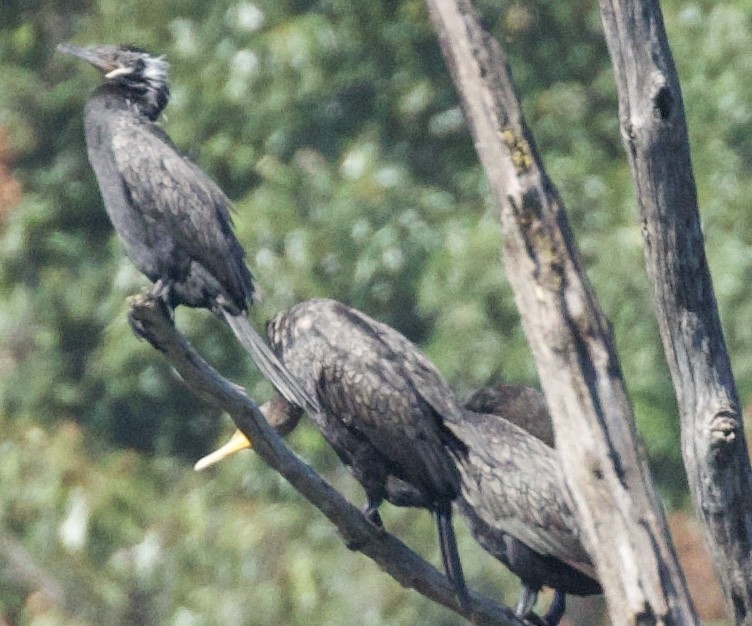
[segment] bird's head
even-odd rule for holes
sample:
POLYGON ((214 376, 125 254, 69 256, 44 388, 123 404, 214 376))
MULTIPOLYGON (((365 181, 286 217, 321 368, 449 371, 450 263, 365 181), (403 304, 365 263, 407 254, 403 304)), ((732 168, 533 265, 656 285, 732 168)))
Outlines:
POLYGON ((126 45, 99 45, 84 47, 79 47, 68 44, 61 44, 56 47, 59 52, 75 56, 91 64, 101 72, 106 82, 120 87, 126 94, 150 119, 155 120, 166 105, 169 97, 168 76, 168 62, 161 56, 155 57, 137 47, 126 45))

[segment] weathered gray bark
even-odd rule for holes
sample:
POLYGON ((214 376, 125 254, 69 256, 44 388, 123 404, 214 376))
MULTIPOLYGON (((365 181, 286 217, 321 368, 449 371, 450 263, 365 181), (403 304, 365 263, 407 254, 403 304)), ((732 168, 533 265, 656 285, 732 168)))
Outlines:
POLYGON ((702 522, 706 539, 735 624, 752 625, 752 477, 738 398, 725 345, 704 248, 680 85, 666 36, 659 4, 654 0, 631 0, 627 2, 600 0, 600 7, 618 89, 620 122, 640 206, 646 263, 653 290, 654 305, 681 415, 683 456, 695 509, 702 522))
POLYGON ((525 626, 510 610, 471 591, 472 615, 462 609, 457 600, 454 588, 445 577, 392 535, 374 526, 311 468, 290 451, 260 413, 257 406, 246 394, 242 388, 223 379, 218 372, 209 366, 172 324, 159 303, 150 295, 131 297, 129 318, 135 331, 160 351, 180 375, 192 391, 204 395, 228 413, 236 425, 254 444, 254 450, 268 465, 280 473, 299 492, 314 505, 335 525, 347 546, 368 556, 403 586, 414 589, 429 598, 480 625, 493 626, 525 626))
POLYGON ((480 159, 485 169, 501 218, 505 264, 551 413, 568 484, 574 497, 585 540, 607 595, 610 616, 614 624, 689 624, 698 623, 665 524, 664 516, 636 432, 609 326, 582 271, 564 209, 541 165, 523 118, 503 52, 498 43, 483 29, 469 0, 427 0, 429 11, 440 38, 442 49, 459 93, 480 159))

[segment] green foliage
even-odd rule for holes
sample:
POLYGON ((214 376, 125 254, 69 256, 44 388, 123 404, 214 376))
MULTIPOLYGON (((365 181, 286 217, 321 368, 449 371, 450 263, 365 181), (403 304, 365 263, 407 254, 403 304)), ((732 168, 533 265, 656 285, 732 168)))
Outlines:
MULTIPOLYGON (((309 520, 311 510, 254 462, 250 476, 242 463, 197 479, 182 462, 198 458, 226 427, 215 409, 188 395, 158 354, 133 338, 125 319, 126 297, 147 285, 114 241, 86 155, 82 127, 83 102, 99 80, 94 70, 53 52, 57 43, 131 42, 169 56, 173 96, 163 125, 179 146, 216 179, 236 204, 236 229, 266 298, 253 314, 258 323, 301 298, 333 296, 393 325, 421 344, 461 394, 497 378, 534 384, 536 375, 499 260, 499 230, 487 207, 487 188, 421 0, 268 0, 250 1, 38 0, 0 4, 0 176, 8 164, 25 192, 19 204, 0 207, 0 407, 16 439, 5 445, 17 451, 2 457, 2 520, 39 558, 55 565, 74 562, 83 588, 100 586, 84 604, 95 608, 84 619, 101 622, 100 609, 124 623, 150 623, 134 611, 149 611, 155 623, 231 623, 256 614, 260 623, 374 623, 453 622, 413 594, 401 593, 356 555, 346 554, 326 524, 309 520), (72 555, 55 538, 68 506, 80 496, 86 498, 89 520, 85 545, 72 555), (82 425, 97 454, 87 459, 71 458, 66 446, 77 446, 71 422, 82 425), (160 562, 139 571, 137 552, 151 550, 158 545, 160 562), (29 442, 53 432, 56 451, 29 442), (28 505, 11 494, 31 488, 28 505)), ((536 142, 568 208, 587 272, 613 325, 627 384, 658 480, 670 504, 681 504, 685 496, 675 404, 652 313, 642 260, 639 218, 618 130, 616 96, 595 2, 477 2, 487 22, 505 44, 536 142)), ((749 81, 752 10, 743 3, 662 3, 682 81, 708 252, 732 361, 744 401, 752 395, 752 303, 747 285, 752 263, 752 233, 746 213, 752 158, 752 88, 749 81)), ((220 322, 203 311, 178 311, 177 323, 219 369, 264 400, 269 390, 220 322)), ((391 521, 401 531, 435 549, 426 515, 395 513, 391 521)), ((307 429, 296 440, 318 467, 338 471, 321 439, 307 429)), ((21 590, 0 586, 0 615, 27 622, 21 590)))
MULTIPOLYGON (((249 260, 267 297, 257 316, 266 316, 304 296, 330 295, 372 312, 419 340, 428 337, 433 311, 422 311, 415 300, 429 260, 442 250, 440 231, 450 221, 466 222, 482 208, 479 172, 431 31, 417 3, 397 6, 341 3, 284 7, 278 3, 210 5, 178 3, 171 9, 142 2, 118 37, 166 52, 173 63, 173 99, 167 114, 167 131, 236 199, 238 232, 250 252, 249 260), (370 26, 383 21, 384 37, 370 26), (461 191, 466 211, 456 211, 461 191)), ((25 335, 20 354, 3 391, 5 409, 12 414, 66 415, 95 427, 118 443, 145 449, 172 449, 190 454, 213 434, 208 421, 192 421, 193 436, 183 430, 185 402, 156 354, 137 348, 122 326, 122 299, 143 284, 110 240, 110 232, 84 153, 80 117, 84 96, 98 80, 93 71, 52 55, 54 41, 40 38, 32 42, 36 64, 10 54, 8 82, 27 86, 4 90, 9 119, 25 121, 24 158, 17 161, 27 193, 21 206, 9 216, 4 236, 2 286, 17 307, 3 320, 10 337, 25 335), (32 393, 17 384, 44 370, 40 389, 32 393), (30 111, 27 100, 32 94, 39 105, 30 111), (57 130, 34 134, 40 126, 57 130)), ((111 39, 108 30, 126 6, 104 2, 82 15, 55 15, 70 30, 86 31, 88 41, 111 39)), ((223 371, 254 383, 258 378, 224 336, 218 356, 223 371)), ((191 315, 198 340, 217 328, 191 315)))
MULTIPOLYGON (((16 487, 0 493, 0 555, 7 532, 17 536, 66 593, 70 614, 25 599, 26 587, 0 564, 0 614, 13 623, 90 624, 354 624, 457 623, 450 613, 413 592, 406 591, 362 555, 348 551, 325 519, 251 453, 234 458, 205 475, 191 472, 187 465, 169 456, 150 457, 129 451, 91 452, 89 437, 75 424, 66 421, 44 431, 37 425, 0 420, 5 437, 0 475, 3 485, 16 487)), ((398 511, 385 506, 385 523, 435 564, 440 560, 430 516, 422 511, 398 511)), ((499 564, 487 558, 457 524, 469 580, 495 579, 483 585, 489 593, 499 594, 499 578, 510 592, 515 586, 499 564)), ((326 477, 345 492, 352 491, 353 480, 334 462, 326 477)), ((310 427, 291 438, 296 448, 313 432, 310 427)))

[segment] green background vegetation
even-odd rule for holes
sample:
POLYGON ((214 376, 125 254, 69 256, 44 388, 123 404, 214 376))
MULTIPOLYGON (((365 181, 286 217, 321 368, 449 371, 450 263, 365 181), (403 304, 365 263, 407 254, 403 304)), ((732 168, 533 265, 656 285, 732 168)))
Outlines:
MULTIPOLYGON (((93 68, 53 53, 57 43, 131 43, 168 55, 173 95, 163 124, 176 143, 216 180, 236 203, 236 228, 266 299, 253 313, 257 324, 297 301, 314 296, 332 296, 393 325, 420 344, 461 395, 498 378, 535 385, 535 373, 499 259, 499 235, 483 176, 421 0, 278 0, 272 1, 4 0, 0 8, 0 303, 0 541, 19 546, 68 590, 68 612, 43 605, 9 562, 0 563, 0 624, 455 624, 455 616, 400 588, 363 557, 348 552, 322 517, 249 453, 203 475, 194 475, 191 464, 230 432, 229 420, 187 392, 156 352, 133 337, 125 320, 125 298, 147 284, 125 259, 113 238, 85 152, 82 121, 83 100, 100 80, 93 68)), ((636 205, 619 136, 615 90, 594 1, 483 2, 477 5, 507 51, 539 148, 570 213, 589 276, 614 327, 628 387, 655 473, 670 509, 687 506, 675 405, 648 296, 636 205)), ((746 2, 663 2, 669 35, 683 84, 707 248, 728 343, 743 401, 752 394, 752 305, 748 285, 752 255, 752 220, 748 219, 752 154, 752 9, 746 2)), ((205 312, 178 311, 178 324, 218 368, 263 401, 270 391, 222 325, 205 312)), ((471 585, 512 602, 515 583, 462 532, 461 544, 471 585)), ((292 436, 291 444, 358 504, 363 496, 310 425, 292 436)), ((386 526, 438 564, 431 520, 425 512, 386 509, 386 526)))

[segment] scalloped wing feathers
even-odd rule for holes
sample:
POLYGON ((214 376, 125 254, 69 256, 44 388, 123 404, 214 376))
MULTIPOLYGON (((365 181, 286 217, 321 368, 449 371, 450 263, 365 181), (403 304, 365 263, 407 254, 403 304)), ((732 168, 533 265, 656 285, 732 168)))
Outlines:
POLYGON ((176 150, 167 136, 155 125, 148 125, 141 121, 134 123, 123 115, 112 131, 112 147, 116 164, 129 195, 147 221, 161 222, 177 248, 193 262, 200 264, 225 292, 219 295, 229 299, 238 308, 245 311, 252 300, 253 288, 252 278, 244 260, 245 253, 232 231, 231 203, 217 185, 196 166, 176 150))

